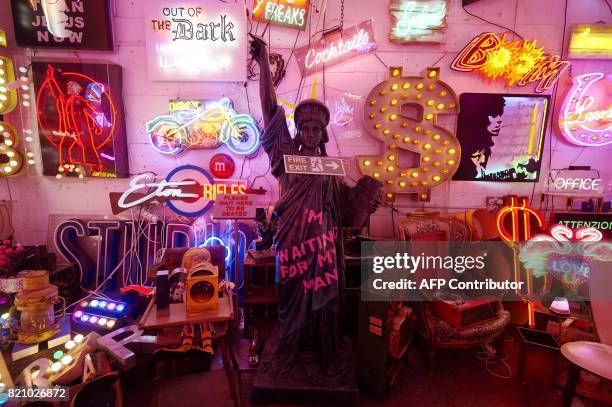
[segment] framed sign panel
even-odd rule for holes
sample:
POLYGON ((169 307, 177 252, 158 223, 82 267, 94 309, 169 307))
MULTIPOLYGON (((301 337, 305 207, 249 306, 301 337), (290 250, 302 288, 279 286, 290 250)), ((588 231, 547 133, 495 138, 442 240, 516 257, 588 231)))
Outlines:
POLYGON ((122 72, 120 66, 111 64, 79 64, 36 61, 32 63, 36 96, 37 120, 42 152, 43 174, 53 176, 102 177, 129 177, 129 169, 122 99, 122 72))
POLYGON ((539 180, 543 145, 550 100, 549 96, 495 94, 481 93, 465 93, 460 96, 460 113, 458 119, 457 137, 461 146, 461 157, 459 167, 452 180, 471 181, 521 182, 535 182, 539 180))
POLYGON ((14 27, 17 44, 21 47, 67 50, 113 51, 113 40, 109 4, 109 0, 11 0, 14 27))
POLYGON ((246 81, 248 40, 247 35, 248 31, 245 6, 243 2, 208 0, 147 0, 145 8, 145 33, 149 79, 156 81, 246 81))
POLYGON ((252 15, 253 20, 258 22, 269 23, 275 25, 302 30, 305 30, 310 7, 310 0, 254 0, 253 4, 252 15))

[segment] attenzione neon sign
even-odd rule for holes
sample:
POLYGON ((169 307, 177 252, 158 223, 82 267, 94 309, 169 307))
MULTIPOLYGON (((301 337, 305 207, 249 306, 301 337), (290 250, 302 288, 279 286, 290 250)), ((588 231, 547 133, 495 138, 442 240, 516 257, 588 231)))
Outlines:
POLYGON ((535 93, 540 93, 552 87, 561 75, 569 66, 571 62, 562 60, 559 55, 552 55, 544 54, 543 47, 537 48, 535 40, 527 40, 507 41, 504 34, 500 35, 490 32, 485 32, 474 38, 460 53, 451 64, 451 68, 458 71, 467 72, 476 71, 491 80, 502 79, 506 81, 507 86, 525 86, 536 81, 535 93))
POLYGON ((567 95, 560 113, 559 122, 562 133, 567 140, 574 144, 589 147, 595 147, 604 146, 612 143, 610 132, 612 128, 612 109, 610 105, 609 94, 612 83, 612 74, 596 73, 587 73, 574 78, 572 87, 567 95))

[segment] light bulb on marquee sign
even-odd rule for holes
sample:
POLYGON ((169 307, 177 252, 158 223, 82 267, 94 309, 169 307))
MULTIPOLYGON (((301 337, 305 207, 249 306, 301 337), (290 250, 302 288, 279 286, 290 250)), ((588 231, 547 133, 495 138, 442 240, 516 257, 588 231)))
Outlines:
MULTIPOLYGON (((0 143, 0 156, 5 156, 6 158, 0 162, 0 176, 16 175, 23 166, 23 157, 21 153, 15 149, 19 144, 19 137, 17 131, 9 124, 0 119, 0 135, 3 139, 0 143)), ((4 56, 0 56, 0 114, 5 114, 11 112, 17 106, 17 93, 14 87, 15 77, 13 61, 9 58, 4 56)), ((4 31, 0 29, 0 46, 6 46, 5 35, 4 31)))
POLYGON ((365 128, 372 135, 385 143, 385 151, 383 156, 359 156, 358 161, 361 172, 383 182, 385 186, 386 198, 393 199, 396 193, 418 194, 419 201, 429 201, 431 189, 450 179, 458 167, 461 154, 459 141, 453 132, 436 124, 438 115, 456 115, 458 111, 456 95, 449 85, 439 80, 439 68, 428 68, 426 76, 402 76, 402 68, 391 66, 389 78, 372 89, 365 102, 364 113, 365 128), (405 150, 419 154, 420 164, 412 168, 400 168, 398 161, 400 150, 405 150), (413 105, 423 113, 414 118, 404 116, 401 108, 406 105, 413 105))
POLYGON ((559 123, 562 134, 568 141, 574 144, 589 147, 595 147, 604 146, 612 143, 612 109, 610 105, 609 93, 612 86, 612 74, 596 73, 587 73, 573 78, 573 85, 567 95, 559 114, 559 123))
MULTIPOLYGON (((0 56, 0 114, 10 113, 17 105, 17 92, 11 85, 16 79, 15 77, 13 61, 9 58, 4 56, 0 56)), ((0 30, 0 37, 5 39, 5 35, 3 30, 0 30)), ((4 40, 4 44, 0 43, 0 46, 7 46, 4 40)))

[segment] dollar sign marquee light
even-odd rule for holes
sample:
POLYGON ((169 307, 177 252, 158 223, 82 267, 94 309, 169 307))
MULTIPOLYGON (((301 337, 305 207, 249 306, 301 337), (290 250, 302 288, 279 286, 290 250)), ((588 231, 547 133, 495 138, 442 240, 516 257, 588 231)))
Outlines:
MULTIPOLYGON (((521 281, 520 268, 516 247, 516 243, 529 240, 532 236, 532 219, 538 229, 542 230, 547 226, 544 217, 537 211, 529 206, 527 198, 511 196, 509 205, 502 207, 498 213, 497 218, 497 228, 500 238, 511 246, 514 252, 514 281, 521 281)), ((527 289, 529 295, 533 290, 532 277, 531 273, 528 273, 527 284, 527 289)))
POLYGON ((612 138, 610 132, 612 128, 612 110, 610 106, 609 93, 612 86, 612 74, 596 73, 587 73, 574 78, 572 87, 567 95, 559 117, 559 123, 562 133, 567 140, 574 144, 589 147, 600 147, 612 143, 612 138))
MULTIPOLYGON (((4 121, 0 120, 0 133, 2 140, 0 143, 0 155, 4 155, 7 159, 0 163, 0 176, 5 176, 17 174, 23 166, 23 155, 15 149, 19 143, 19 138, 18 134, 14 128, 4 121)), ((0 56, 0 114, 5 114, 11 112, 17 106, 17 92, 12 85, 16 81, 13 62, 10 58, 4 56, 0 56)), ((0 46, 6 47, 5 35, 4 31, 0 29, 0 46)))
POLYGON ((366 100, 364 111, 365 128, 371 135, 385 143, 385 153, 381 156, 358 156, 360 172, 384 182, 387 200, 393 200, 396 193, 418 194, 419 201, 429 201, 431 189, 450 179, 457 169, 461 152, 459 142, 454 133, 436 124, 438 115, 456 115, 458 111, 456 95, 449 85, 439 80, 439 68, 427 68, 427 76, 403 76, 401 67, 391 67, 390 77, 373 88, 366 100), (420 162, 418 166, 410 168, 399 167, 398 160, 400 149, 419 154, 420 162), (416 118, 408 117, 401 113, 402 106, 416 106, 418 112, 416 118))

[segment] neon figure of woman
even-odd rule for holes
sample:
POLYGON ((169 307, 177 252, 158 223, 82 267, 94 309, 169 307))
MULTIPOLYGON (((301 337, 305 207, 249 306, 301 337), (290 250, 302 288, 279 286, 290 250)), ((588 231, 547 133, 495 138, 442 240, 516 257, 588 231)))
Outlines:
POLYGON ((37 98, 39 127, 46 130, 45 135, 50 142, 58 149, 58 163, 59 169, 67 164, 74 165, 83 165, 93 171, 103 171, 105 167, 100 154, 100 149, 110 141, 113 135, 115 110, 110 101, 111 119, 106 118, 102 105, 102 98, 106 97, 110 102, 109 96, 103 85, 84 75, 76 73, 62 73, 68 78, 83 79, 88 82, 84 93, 82 86, 74 80, 66 80, 66 92, 63 91, 56 77, 55 69, 49 65, 46 71, 46 78, 40 89, 37 98), (53 99, 57 116, 57 125, 48 125, 46 116, 40 117, 49 110, 43 104, 42 95, 46 88, 53 99), (53 128, 58 130, 49 130, 53 128))

